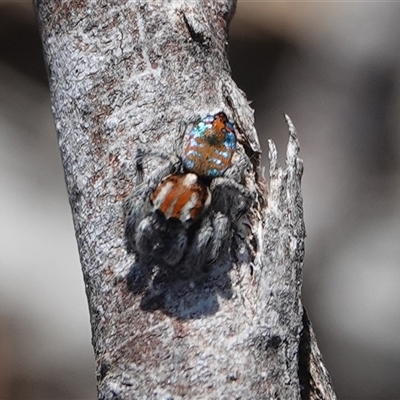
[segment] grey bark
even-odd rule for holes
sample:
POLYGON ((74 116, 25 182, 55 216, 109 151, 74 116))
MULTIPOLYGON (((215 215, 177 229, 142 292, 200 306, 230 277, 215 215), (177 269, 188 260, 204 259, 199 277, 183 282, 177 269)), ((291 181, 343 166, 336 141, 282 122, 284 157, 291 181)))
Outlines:
POLYGON ((269 192, 259 171, 260 148, 254 127, 253 113, 244 95, 232 80, 226 54, 228 28, 236 3, 230 0, 179 2, 75 0, 35 0, 48 70, 53 110, 89 304, 100 399, 335 399, 328 374, 323 365, 312 329, 302 307, 300 296, 305 233, 300 182, 303 162, 298 158, 299 145, 292 122, 287 118, 290 133, 285 167, 278 167, 276 146, 270 141, 269 192), (140 307, 142 299, 128 290, 126 277, 135 258, 126 252, 123 225, 123 202, 132 190, 135 180, 134 150, 139 142, 155 149, 172 151, 180 122, 221 109, 234 116, 241 144, 252 159, 254 170, 248 177, 246 184, 257 189, 258 197, 250 216, 235 241, 241 252, 237 260, 227 258, 203 281, 195 283, 189 280, 171 282, 163 305, 151 312, 140 307))

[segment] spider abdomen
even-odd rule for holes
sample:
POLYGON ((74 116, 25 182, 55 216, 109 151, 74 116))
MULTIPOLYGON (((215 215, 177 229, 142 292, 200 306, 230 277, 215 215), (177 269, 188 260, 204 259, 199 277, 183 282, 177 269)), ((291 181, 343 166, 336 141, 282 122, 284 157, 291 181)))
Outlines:
POLYGON ((230 166, 232 157, 236 149, 236 144, 237 140, 233 124, 229 122, 225 113, 220 112, 214 115, 209 115, 204 118, 190 131, 187 144, 182 157, 184 168, 188 171, 196 174, 201 177, 212 178, 222 176, 226 169, 230 166))
POLYGON ((186 227, 199 218, 208 207, 211 201, 211 194, 207 185, 199 180, 198 176, 192 173, 178 175, 171 175, 164 179, 157 187, 150 199, 155 210, 159 210, 165 217, 166 221, 173 218, 181 221, 186 227))

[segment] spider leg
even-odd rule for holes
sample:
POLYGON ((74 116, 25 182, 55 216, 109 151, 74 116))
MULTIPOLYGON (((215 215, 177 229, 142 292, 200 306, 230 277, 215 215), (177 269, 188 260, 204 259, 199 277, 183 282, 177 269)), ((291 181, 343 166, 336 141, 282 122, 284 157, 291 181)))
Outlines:
POLYGON ((216 208, 223 210, 228 209, 230 210, 229 214, 238 219, 249 210, 256 197, 256 192, 247 188, 238 182, 232 179, 224 177, 214 178, 211 183, 210 187, 216 208), (237 195, 239 194, 240 198, 237 195))
POLYGON ((189 135, 187 135, 188 130, 188 126, 191 129, 200 122, 201 118, 199 114, 196 116, 192 117, 188 120, 183 120, 179 122, 178 127, 178 137, 176 141, 175 139, 174 150, 174 154, 182 154, 183 150, 186 146, 189 139, 189 135))
POLYGON ((175 173, 179 170, 181 163, 179 158, 169 154, 138 146, 135 160, 137 173, 136 178, 136 185, 133 191, 124 203, 125 229, 125 236, 127 239, 127 248, 128 252, 137 251, 137 246, 136 242, 138 226, 149 213, 151 209, 150 200, 150 195, 164 178, 171 174, 175 173), (143 161, 145 155, 154 155, 167 161, 157 168, 144 180, 144 170, 143 161))
POLYGON ((136 184, 138 188, 145 184, 150 190, 148 191, 153 191, 157 186, 166 176, 179 172, 181 168, 181 161, 179 157, 174 154, 168 153, 162 150, 149 149, 142 146, 138 146, 135 163, 136 162, 137 175, 136 184), (153 171, 149 176, 145 183, 143 177, 144 175, 143 160, 145 156, 151 156, 156 158, 164 159, 166 163, 164 163, 153 171))
POLYGON ((214 214, 212 222, 213 222, 213 235, 207 254, 207 264, 209 265, 216 262, 221 255, 227 251, 227 245, 230 241, 232 235, 230 231, 230 226, 229 220, 227 216, 221 212, 218 212, 214 214))
POLYGON ((193 127, 192 128, 198 124, 201 120, 201 116, 199 115, 193 115, 195 116, 191 116, 188 120, 183 120, 179 123, 178 128, 179 137, 181 140, 182 141, 187 131, 189 126, 193 127))
POLYGON ((227 250, 227 246, 232 236, 231 232, 229 231, 230 223, 228 217, 221 212, 211 213, 202 219, 200 227, 198 227, 190 247, 190 251, 185 255, 184 262, 184 268, 188 275, 200 278, 202 273, 207 272, 210 266, 216 262, 223 253, 227 250))
POLYGON ((214 193, 215 189, 222 191, 228 190, 239 193, 242 196, 252 202, 255 198, 255 192, 247 188, 243 185, 238 182, 226 177, 219 177, 213 179, 210 185, 211 192, 214 193))
POLYGON ((229 168, 227 169, 222 177, 216 178, 212 181, 210 187, 212 191, 215 187, 220 187, 228 189, 240 194, 242 197, 250 202, 254 201, 256 194, 255 189, 251 190, 246 187, 241 183, 245 180, 246 173, 252 171, 252 166, 250 158, 245 154, 243 149, 238 149, 237 153, 239 158, 233 162, 229 168))
POLYGON ((135 294, 142 292, 147 285, 150 279, 151 274, 153 270, 153 266, 149 257, 142 257, 139 261, 132 266, 126 278, 128 287, 131 292, 135 294))
POLYGON ((179 263, 183 256, 186 248, 187 242, 187 236, 186 231, 179 231, 176 237, 170 243, 168 246, 168 251, 164 252, 163 256, 163 260, 168 266, 173 266, 179 263))
POLYGON ((238 159, 234 159, 229 168, 225 171, 224 176, 225 177, 239 182, 242 181, 245 172, 252 169, 251 159, 244 153, 244 150, 239 148, 236 153, 234 157, 238 157, 238 159))
POLYGON ((196 276, 196 273, 201 273, 203 268, 208 262, 208 258, 207 256, 210 242, 212 241, 214 230, 211 223, 210 214, 202 218, 200 226, 196 228, 193 239, 191 243, 189 252, 185 256, 184 262, 184 266, 185 272, 192 276, 196 276))
POLYGON ((175 225, 170 227, 166 230, 165 218, 160 212, 153 212, 141 221, 138 225, 135 244, 140 254, 150 254, 155 259, 159 260, 168 265, 175 265, 182 259, 187 243, 187 233, 180 221, 176 221, 175 225))
POLYGON ((135 189, 134 191, 125 202, 123 209, 124 213, 124 218, 125 224, 124 224, 127 249, 128 253, 132 252, 137 251, 136 240, 136 234, 137 228, 144 215, 146 215, 146 209, 149 209, 149 203, 147 198, 143 196, 142 192, 135 189))

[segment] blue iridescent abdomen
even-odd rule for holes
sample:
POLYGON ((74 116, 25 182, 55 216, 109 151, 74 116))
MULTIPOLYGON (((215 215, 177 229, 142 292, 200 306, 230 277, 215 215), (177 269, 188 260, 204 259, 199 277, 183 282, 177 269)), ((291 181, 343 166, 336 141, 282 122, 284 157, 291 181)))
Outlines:
POLYGON ((186 171, 194 173, 200 177, 209 178, 215 178, 221 176, 230 165, 233 154, 236 149, 236 144, 237 140, 233 124, 229 122, 225 113, 220 112, 214 115, 209 115, 204 118, 189 132, 187 144, 182 157, 183 165, 186 171))

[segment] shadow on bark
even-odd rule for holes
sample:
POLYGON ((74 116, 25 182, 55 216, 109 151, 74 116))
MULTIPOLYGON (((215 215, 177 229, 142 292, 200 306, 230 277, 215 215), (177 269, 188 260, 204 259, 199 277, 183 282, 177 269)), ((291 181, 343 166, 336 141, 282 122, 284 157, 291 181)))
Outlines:
POLYGON ((201 276, 182 278, 183 275, 180 270, 175 267, 172 269, 160 268, 153 274, 148 260, 141 260, 132 266, 127 278, 127 286, 131 293, 136 296, 141 296, 140 307, 143 311, 154 311, 158 310, 167 315, 172 316, 183 320, 196 319, 215 314, 219 309, 219 303, 218 296, 229 300, 232 296, 232 284, 229 273, 233 265, 232 261, 225 262, 209 271, 205 271, 201 276), (190 296, 186 295, 190 292, 190 296))

